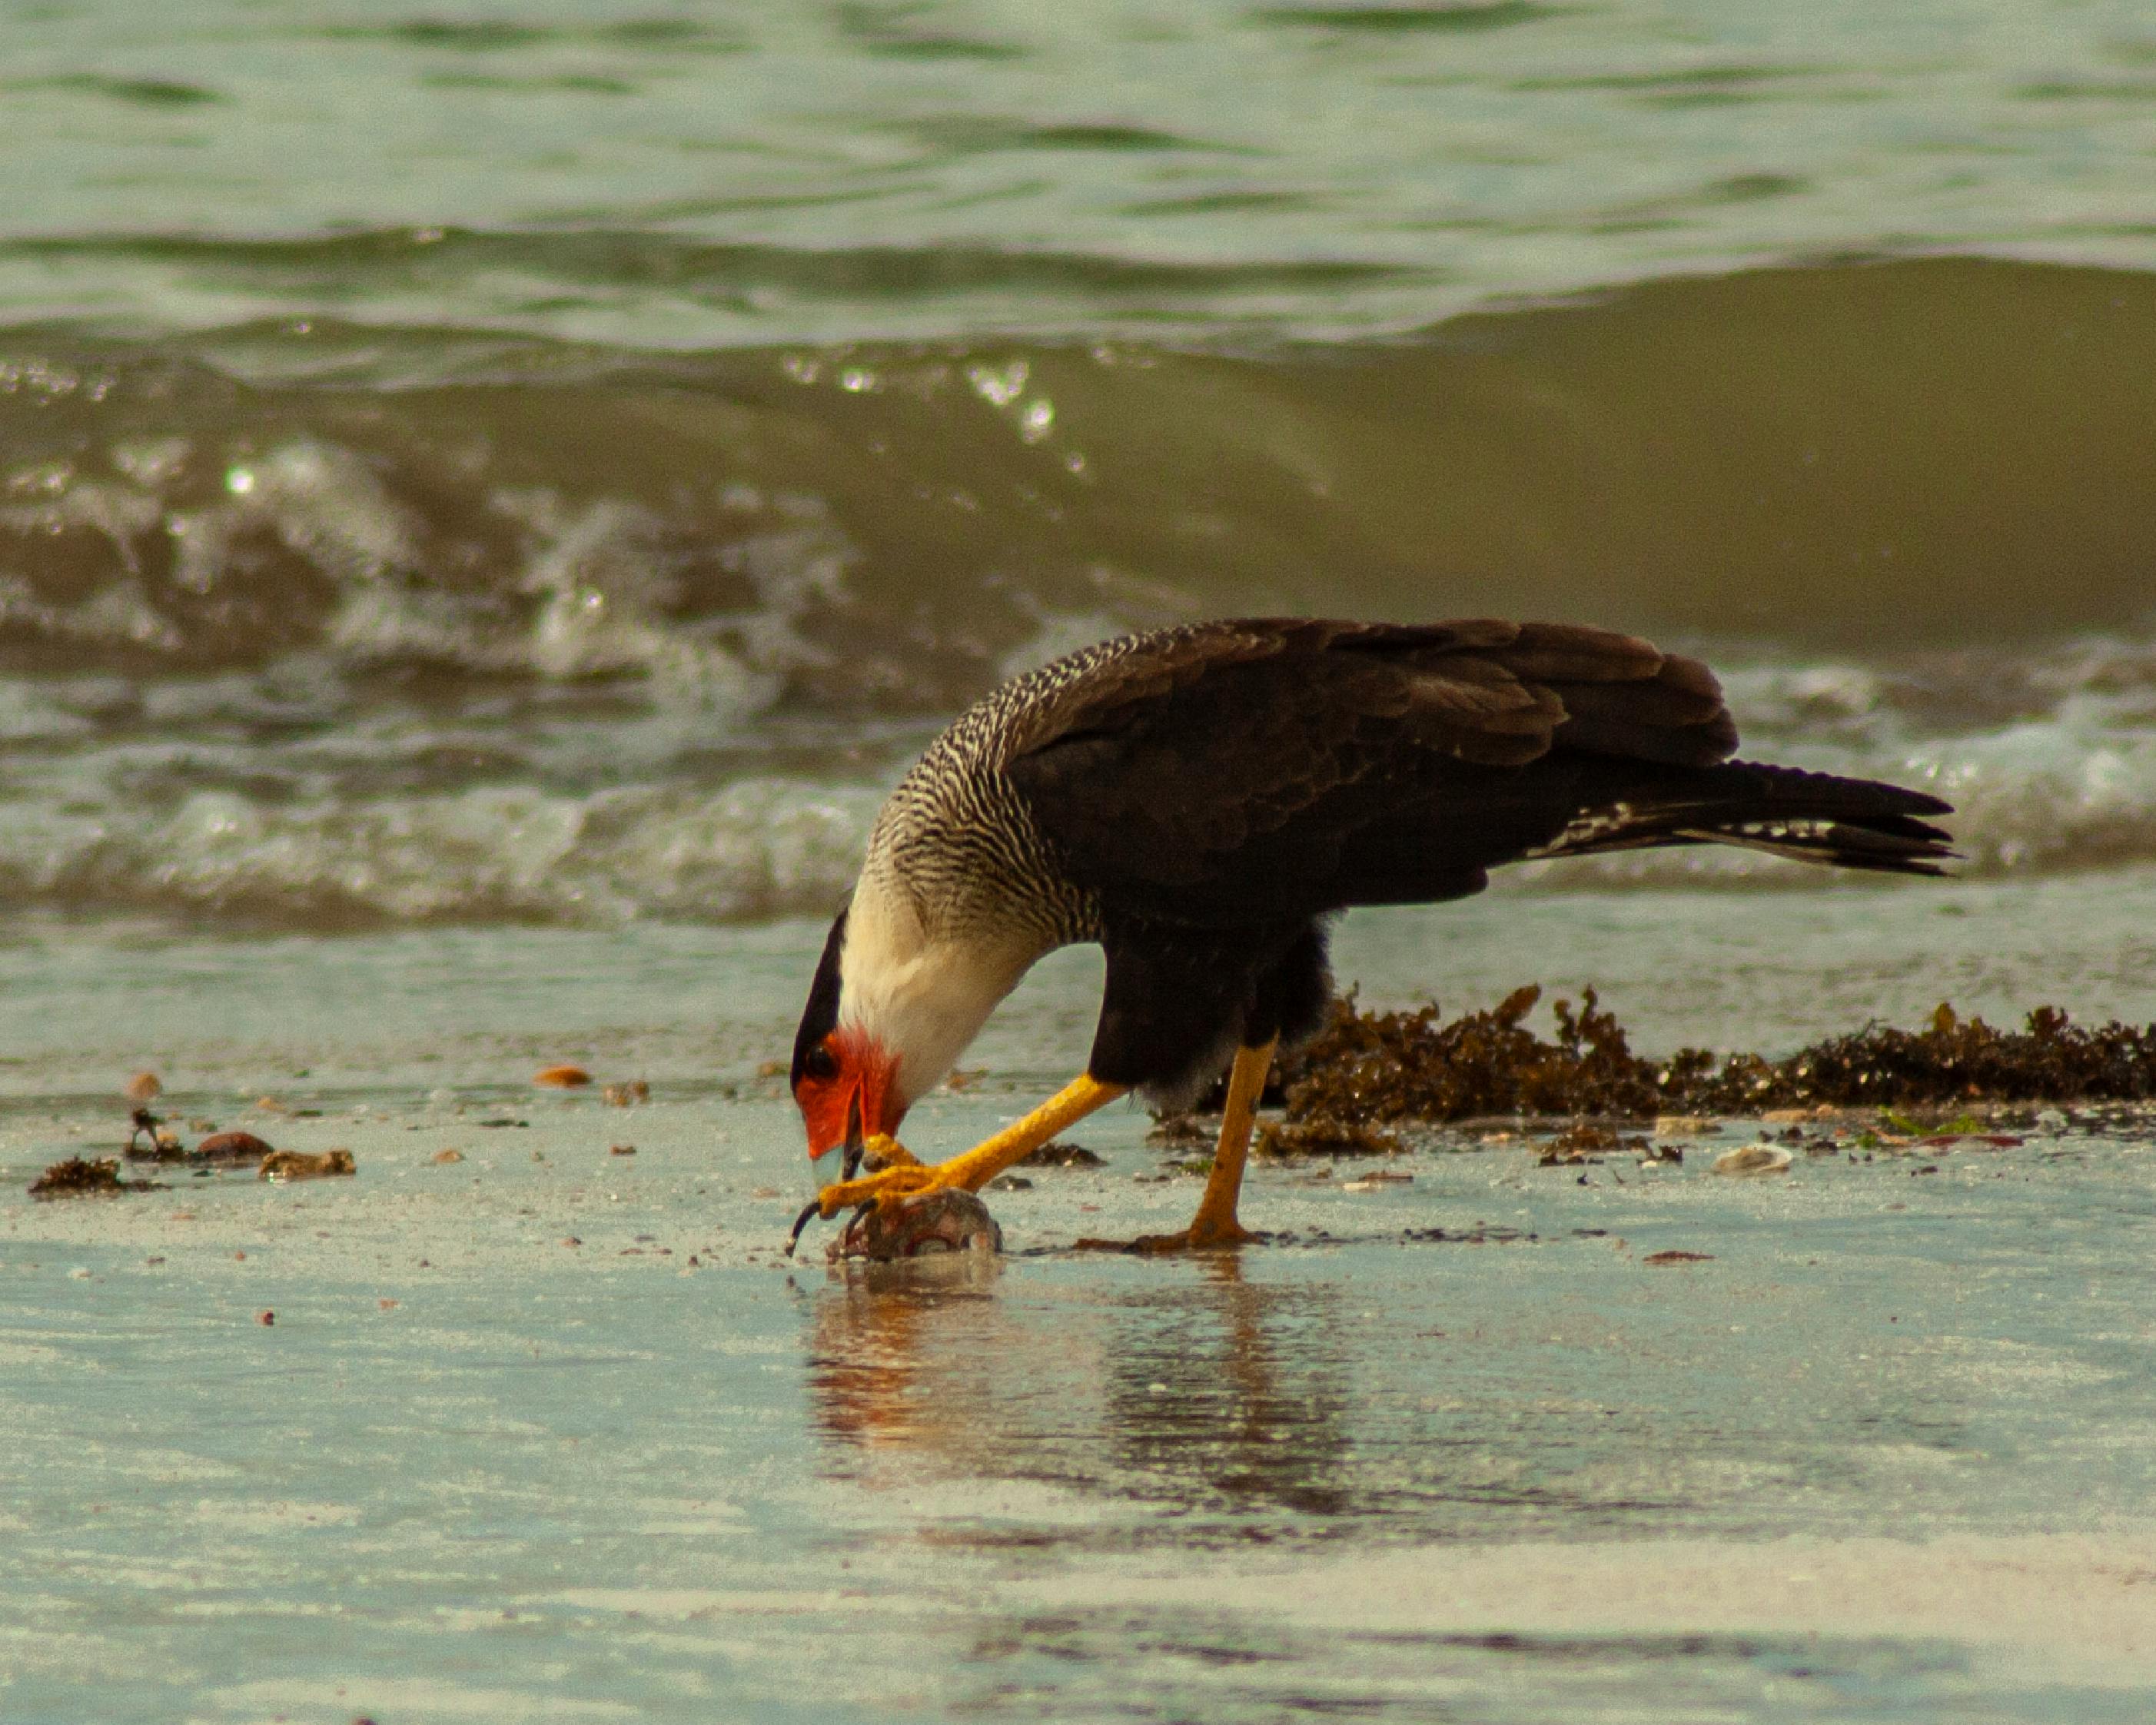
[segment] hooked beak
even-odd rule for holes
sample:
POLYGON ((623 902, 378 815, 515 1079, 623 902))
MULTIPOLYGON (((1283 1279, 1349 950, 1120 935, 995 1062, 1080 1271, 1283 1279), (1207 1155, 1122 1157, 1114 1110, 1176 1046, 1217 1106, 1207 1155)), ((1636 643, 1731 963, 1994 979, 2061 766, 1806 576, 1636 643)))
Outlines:
POLYGON ((827 1153, 812 1162, 819 1193, 834 1184, 855 1178, 864 1154, 865 1142, 860 1092, 856 1091, 849 1103, 845 1137, 839 1147, 841 1159, 834 1165, 827 1153))

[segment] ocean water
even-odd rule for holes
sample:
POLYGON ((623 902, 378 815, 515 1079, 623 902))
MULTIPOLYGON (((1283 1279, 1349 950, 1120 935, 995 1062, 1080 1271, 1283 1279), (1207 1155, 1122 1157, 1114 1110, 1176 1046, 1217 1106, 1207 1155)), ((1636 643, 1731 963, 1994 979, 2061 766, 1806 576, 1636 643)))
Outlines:
MULTIPOLYGON (((1932 1007, 2156 1018, 2156 22, 2123 0, 1840 4, 865 0, 811 5, 50 1, 0 18, 0 1158, 14 1197, 0 1204, 0 1715, 28 1719, 607 1719, 881 1717, 2129 1720, 2148 1712, 2147 1137, 2110 1122, 1943 1168, 1810 1164, 1785 1187, 1526 1173, 1518 1146, 1415 1158, 1415 1182, 1362 1197, 1266 1171, 1252 1214, 1304 1241, 1226 1272, 1063 1256, 1074 1233, 1172 1225, 1191 1195, 1132 1114, 1099 1123, 1109 1168, 994 1200, 1019 1256, 1003 1276, 931 1288, 782 1266, 774 1247, 805 1175, 773 1060, 884 790, 941 723, 1003 675, 1116 630, 1227 613, 1560 616, 1640 630, 1714 663, 1753 754, 1931 788, 1956 803, 1960 883, 1850 883, 1748 853, 1684 851, 1516 870, 1476 903, 1348 918, 1337 952, 1366 1001, 1483 1005, 1519 982, 1599 988, 1645 1045, 1767 1048, 1932 1007), (335 1192, 221 1179, 88 1209, 20 1196, 38 1167, 124 1136, 118 1083, 152 1066, 173 1111, 359 1156, 335 1192), (646 1113, 532 1096, 531 1070, 565 1057, 654 1088, 646 1113), (1711 1253, 1697 1276, 1645 1268, 1625 1237, 1711 1253), (1533 1249, 1462 1243, 1483 1222, 1537 1233, 1533 1249)), ((916 1148, 955 1149, 1070 1075, 1089 1037, 1098 957, 1045 965, 968 1057, 987 1076, 923 1108, 916 1148)))
MULTIPOLYGON (((297 932, 484 923, 740 922, 824 911, 844 886, 880 791, 940 721, 1003 674, 1113 629, 1237 610, 1583 617, 1711 653, 1759 752, 1929 784, 1957 800, 1974 871, 2006 879, 2156 859, 2156 640, 2151 565, 2156 34, 2132 5, 1746 8, 1538 5, 628 7, 578 3, 424 12, 115 3, 18 9, 0 28, 10 203, 0 229, 0 895, 38 910, 297 932)), ((1680 855, 1551 872, 1547 886, 1690 877, 1781 886, 1784 865, 1680 855)))

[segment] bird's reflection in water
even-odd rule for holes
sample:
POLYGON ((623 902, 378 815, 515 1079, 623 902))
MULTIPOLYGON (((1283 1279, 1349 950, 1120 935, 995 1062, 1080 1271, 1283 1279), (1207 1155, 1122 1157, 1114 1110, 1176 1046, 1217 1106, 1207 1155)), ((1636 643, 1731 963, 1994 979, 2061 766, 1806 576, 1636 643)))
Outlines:
POLYGON ((1298 1282, 1250 1281, 1235 1257, 1219 1257, 1132 1288, 1045 1274, 1002 1275, 992 1262, 853 1268, 814 1296, 811 1384, 817 1422, 840 1471, 860 1475, 926 1466, 947 1477, 1043 1481, 1235 1518, 1336 1515, 1353 1507, 1346 1466, 1348 1370, 1335 1289, 1298 1282))

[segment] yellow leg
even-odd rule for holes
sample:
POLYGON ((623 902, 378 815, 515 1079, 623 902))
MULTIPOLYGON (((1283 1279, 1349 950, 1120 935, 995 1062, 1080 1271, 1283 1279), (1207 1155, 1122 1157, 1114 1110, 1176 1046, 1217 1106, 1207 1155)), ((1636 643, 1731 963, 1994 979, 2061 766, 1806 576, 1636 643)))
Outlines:
POLYGON ((1237 1219, 1238 1200, 1258 1104, 1277 1044, 1276 1038, 1260 1048, 1239 1048, 1230 1074, 1214 1162, 1185 1241, 1189 1246, 1202 1247, 1243 1243, 1256 1238, 1240 1227, 1237 1219))
POLYGON ((1125 1093, 1127 1087, 1106 1084, 1082 1075, 1040 1106, 968 1152, 938 1164, 921 1164, 911 1158, 853 1180, 834 1183, 821 1193, 817 1207, 824 1219, 872 1198, 908 1195, 945 1187, 975 1190, 1062 1131, 1125 1093))
POLYGON ((1240 1047, 1230 1072, 1214 1161, 1193 1222, 1188 1229, 1173 1235, 1142 1236, 1127 1244, 1096 1239, 1082 1239, 1075 1243, 1080 1250, 1121 1250, 1156 1254, 1250 1244, 1262 1238, 1242 1228, 1237 1219, 1238 1200, 1258 1104, 1277 1044, 1276 1038, 1261 1047, 1240 1047))

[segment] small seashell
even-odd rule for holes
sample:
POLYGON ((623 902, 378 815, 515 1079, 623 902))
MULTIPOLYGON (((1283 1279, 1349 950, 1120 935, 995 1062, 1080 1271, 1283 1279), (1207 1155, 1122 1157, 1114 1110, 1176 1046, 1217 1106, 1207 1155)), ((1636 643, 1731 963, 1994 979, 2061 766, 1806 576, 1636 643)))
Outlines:
POLYGON ((603 1099, 610 1105, 624 1107, 648 1101, 649 1097, 649 1086, 645 1081, 639 1079, 629 1082, 607 1085, 602 1091, 603 1099))
POLYGON ((275 1315, 273 1310, 265 1309, 257 1313, 256 1322, 264 1327, 273 1327, 275 1322, 275 1315))
POLYGON ((336 1148, 317 1153, 275 1151, 263 1158, 257 1178, 266 1180, 290 1180, 335 1176, 351 1176, 357 1171, 353 1157, 350 1149, 336 1148))
POLYGON ((459 1163, 465 1159, 463 1153, 453 1147, 442 1148, 434 1155, 430 1161, 438 1165, 444 1165, 459 1163))
POLYGON ((574 1088, 588 1085, 592 1081, 589 1073, 582 1068, 572 1065, 563 1064, 544 1068, 534 1075, 531 1081, 535 1086, 555 1088, 574 1088))
POLYGON ((610 1155, 616 1157, 634 1157, 637 1153, 636 1147, 632 1144, 616 1144, 610 1147, 610 1155))
POLYGON ((1711 1164, 1713 1173, 1735 1177, 1756 1177, 1788 1173, 1794 1160, 1791 1151, 1761 1142, 1727 1150, 1711 1164))
POLYGON ((124 1086, 123 1095, 130 1102, 146 1105, 161 1095, 162 1088, 160 1080, 153 1071, 145 1070, 132 1076, 124 1086))

